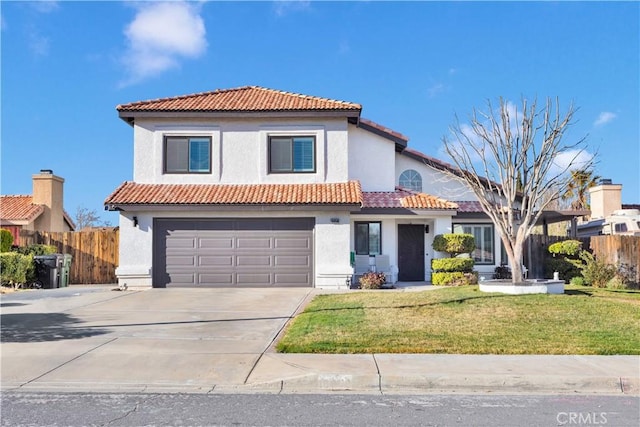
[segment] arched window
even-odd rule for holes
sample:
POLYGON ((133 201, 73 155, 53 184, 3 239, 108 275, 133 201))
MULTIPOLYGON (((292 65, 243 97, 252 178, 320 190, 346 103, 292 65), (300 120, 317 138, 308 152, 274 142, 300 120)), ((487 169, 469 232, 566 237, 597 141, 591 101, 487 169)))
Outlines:
POLYGON ((410 169, 403 171, 399 178, 399 186, 405 188, 420 192, 422 191, 422 179, 420 174, 414 170, 410 169))

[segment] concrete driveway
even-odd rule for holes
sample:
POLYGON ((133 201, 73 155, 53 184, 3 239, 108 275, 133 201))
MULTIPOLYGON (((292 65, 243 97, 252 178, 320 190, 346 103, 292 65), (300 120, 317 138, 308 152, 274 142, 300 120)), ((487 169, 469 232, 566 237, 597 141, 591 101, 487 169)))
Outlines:
POLYGON ((281 330, 314 290, 308 288, 248 289, 154 289, 142 291, 117 291, 104 287, 75 287, 51 290, 21 292, 1 296, 2 343, 1 348, 2 388, 95 390, 120 389, 145 391, 150 384, 159 388, 201 391, 210 390, 217 386, 239 386, 245 383, 264 352, 268 350, 281 330))

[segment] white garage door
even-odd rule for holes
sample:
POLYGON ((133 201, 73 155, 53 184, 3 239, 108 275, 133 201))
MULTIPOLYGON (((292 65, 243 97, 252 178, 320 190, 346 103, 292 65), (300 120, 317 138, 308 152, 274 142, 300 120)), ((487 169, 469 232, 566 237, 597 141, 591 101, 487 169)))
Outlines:
POLYGON ((313 286, 313 238, 314 218, 253 218, 249 219, 155 219, 154 224, 154 287, 179 286, 203 287, 207 286, 230 287, 240 286, 253 287, 313 286))

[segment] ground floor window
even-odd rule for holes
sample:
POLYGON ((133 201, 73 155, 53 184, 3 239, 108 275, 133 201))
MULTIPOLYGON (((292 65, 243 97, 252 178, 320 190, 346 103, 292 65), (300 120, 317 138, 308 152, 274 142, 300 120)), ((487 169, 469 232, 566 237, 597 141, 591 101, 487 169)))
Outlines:
POLYGON ((377 255, 381 254, 381 222, 355 222, 355 247, 357 255, 377 255))
POLYGON ((493 224, 459 224, 453 224, 454 233, 465 233, 472 234, 474 237, 476 248, 471 255, 473 257, 476 264, 494 264, 495 250, 494 228, 493 224))

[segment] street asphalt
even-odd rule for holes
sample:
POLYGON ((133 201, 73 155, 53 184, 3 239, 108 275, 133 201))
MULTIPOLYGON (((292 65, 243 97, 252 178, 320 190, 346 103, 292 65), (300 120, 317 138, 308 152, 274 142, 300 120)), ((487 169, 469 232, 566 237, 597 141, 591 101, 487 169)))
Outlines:
POLYGON ((2 390, 82 392, 283 393, 320 393, 341 392, 392 394, 424 393, 583 394, 640 395, 640 358, 636 356, 472 355, 422 354, 349 354, 345 355, 283 354, 275 352, 274 345, 286 325, 319 290, 306 288, 242 289, 158 289, 118 291, 114 286, 94 285, 3 294, 0 298, 1 315, 0 374, 2 390))

